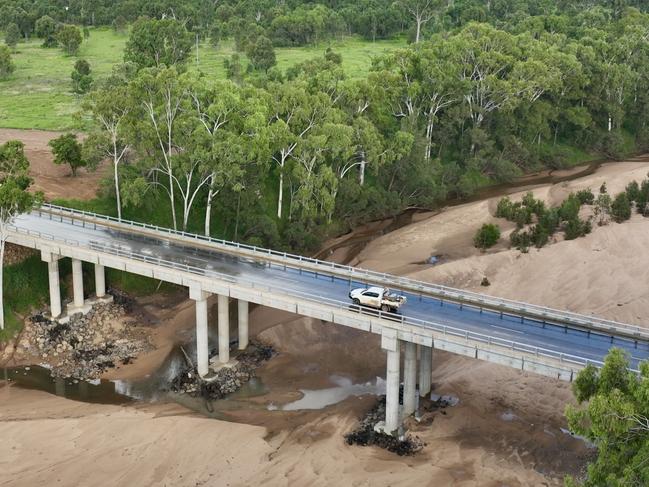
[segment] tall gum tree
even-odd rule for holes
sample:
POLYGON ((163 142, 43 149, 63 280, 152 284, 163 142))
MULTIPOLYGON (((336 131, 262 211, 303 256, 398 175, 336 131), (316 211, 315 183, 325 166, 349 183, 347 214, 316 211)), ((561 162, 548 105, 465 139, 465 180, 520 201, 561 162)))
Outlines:
POLYGON ((122 220, 122 206, 119 169, 130 147, 125 133, 126 119, 133 110, 134 101, 130 99, 126 84, 121 83, 107 86, 103 89, 92 92, 86 99, 84 103, 84 109, 91 114, 96 127, 83 145, 89 147, 102 156, 110 159, 113 167, 113 181, 116 197, 116 206, 118 219, 122 220))

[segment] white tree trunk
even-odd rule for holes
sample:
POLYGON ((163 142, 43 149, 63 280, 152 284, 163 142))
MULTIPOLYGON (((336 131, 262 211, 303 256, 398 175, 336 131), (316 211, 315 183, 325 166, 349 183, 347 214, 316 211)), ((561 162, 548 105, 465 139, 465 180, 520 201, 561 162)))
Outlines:
POLYGON ((211 209, 214 193, 210 182, 210 187, 208 190, 207 204, 205 218, 205 222, 204 233, 206 237, 209 237, 211 233, 211 209))
POLYGON ((283 162, 280 168, 279 190, 278 195, 278 205, 277 214, 278 220, 282 218, 283 193, 284 176, 283 171, 284 166, 283 162))
POLYGON ((610 132, 612 131, 612 127, 613 121, 611 116, 609 114, 608 119, 608 132, 610 132))
POLYGON ((416 21, 416 36, 415 43, 419 43, 420 39, 421 27, 422 23, 421 18, 417 18, 416 21))
POLYGON ((118 218, 121 222, 122 217, 122 213, 121 198, 119 178, 118 169, 118 161, 114 159, 114 182, 116 194, 116 202, 117 208, 118 218))
POLYGON ((365 177, 365 173, 367 161, 365 159, 365 154, 363 151, 361 154, 361 161, 359 169, 359 183, 362 187, 364 185, 365 177))

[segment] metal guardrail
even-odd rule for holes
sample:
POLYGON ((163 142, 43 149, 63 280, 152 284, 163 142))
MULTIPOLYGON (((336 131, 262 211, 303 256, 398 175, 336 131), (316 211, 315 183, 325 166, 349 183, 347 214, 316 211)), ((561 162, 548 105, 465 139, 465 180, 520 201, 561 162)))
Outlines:
POLYGON ((383 285, 387 287, 410 291, 452 301, 471 304, 487 309, 499 311, 508 311, 518 316, 522 315, 547 321, 571 325, 618 335, 649 341, 649 331, 641 327, 604 319, 527 303, 500 298, 402 277, 349 266, 293 254, 190 233, 138 222, 93 213, 44 203, 38 213, 66 215, 72 219, 84 217, 129 227, 147 230, 166 236, 180 237, 189 243, 207 243, 218 247, 227 252, 250 252, 252 257, 265 260, 273 258, 287 265, 298 266, 307 264, 321 268, 323 272, 330 272, 363 282, 383 285))
POLYGON ((394 322, 433 330, 440 333, 445 337, 459 338, 468 343, 471 340, 507 349, 513 352, 519 352, 554 360, 569 367, 583 367, 589 364, 601 367, 604 362, 575 355, 559 352, 541 347, 533 346, 510 340, 461 329, 441 322, 424 320, 409 317, 399 314, 370 309, 345 302, 300 291, 288 291, 283 288, 257 283, 251 280, 233 276, 189 265, 167 260, 114 246, 93 242, 86 246, 74 240, 58 237, 39 231, 21 228, 14 225, 9 225, 8 229, 16 233, 39 238, 49 241, 58 242, 77 247, 86 247, 94 251, 129 259, 208 278, 214 278, 250 288, 299 299, 318 305, 326 304, 336 309, 379 318, 394 322))

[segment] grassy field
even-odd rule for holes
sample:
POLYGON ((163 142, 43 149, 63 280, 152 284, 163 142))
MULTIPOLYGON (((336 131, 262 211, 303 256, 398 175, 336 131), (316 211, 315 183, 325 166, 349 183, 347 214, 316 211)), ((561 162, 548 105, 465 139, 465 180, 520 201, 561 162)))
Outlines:
MULTIPOLYGON (((76 60, 82 58, 90 63, 96 79, 106 76, 114 65, 122 61, 123 51, 128 37, 126 33, 117 33, 108 29, 91 30, 91 37, 82 44, 77 57, 65 55, 60 48, 46 49, 41 47, 41 40, 36 39, 18 45, 13 57, 17 68, 11 77, 0 82, 0 127, 7 128, 58 130, 80 128, 80 121, 75 118, 81 98, 71 92, 70 75, 76 60)), ((373 43, 351 38, 341 41, 334 41, 314 47, 276 49, 278 68, 284 69, 304 60, 320 55, 330 46, 343 55, 343 66, 348 76, 362 76, 369 68, 372 58, 389 50, 406 45, 405 41, 399 40, 373 43)), ((196 51, 192 53, 190 69, 197 69, 219 78, 225 78, 223 60, 234 52, 232 44, 227 41, 216 49, 206 43, 199 46, 199 65, 196 64, 196 51)))

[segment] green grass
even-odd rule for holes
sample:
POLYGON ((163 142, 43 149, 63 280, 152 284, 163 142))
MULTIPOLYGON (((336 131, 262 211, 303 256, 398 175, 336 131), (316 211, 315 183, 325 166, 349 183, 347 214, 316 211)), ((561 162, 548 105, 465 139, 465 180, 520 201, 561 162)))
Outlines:
POLYGON ((41 305, 46 301, 49 291, 47 264, 41 260, 40 255, 33 255, 21 263, 5 267, 3 278, 5 325, 5 329, 0 332, 0 341, 13 337, 22 327, 22 320, 16 315, 28 313, 31 308, 41 305))
MULTIPOLYGON (((90 38, 82 43, 78 56, 68 56, 59 48, 41 48, 41 40, 35 39, 19 44, 13 56, 16 69, 12 76, 0 82, 0 127, 25 129, 66 130, 83 128, 81 120, 74 118, 79 109, 81 97, 71 92, 71 74, 76 59, 86 59, 91 65, 95 79, 100 79, 108 75, 114 65, 121 62, 128 34, 105 29, 92 29, 90 38)), ((284 69, 310 58, 321 55, 328 46, 343 55, 343 67, 348 77, 361 77, 369 70, 372 58, 392 49, 405 46, 405 40, 381 41, 374 43, 353 38, 323 43, 315 47, 281 48, 276 50, 278 67, 284 69)), ((196 54, 194 49, 188 65, 190 70, 198 69, 217 78, 225 78, 224 60, 234 53, 233 42, 226 41, 216 49, 206 43, 199 45, 199 65, 196 64, 196 54)), ((247 62, 243 56, 244 68, 247 62)))

